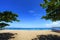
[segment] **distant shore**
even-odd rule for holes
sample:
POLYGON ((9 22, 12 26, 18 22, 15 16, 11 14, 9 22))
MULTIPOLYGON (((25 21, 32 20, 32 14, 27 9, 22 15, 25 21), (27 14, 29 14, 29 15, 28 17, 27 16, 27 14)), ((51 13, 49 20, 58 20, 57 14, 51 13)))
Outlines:
POLYGON ((54 34, 52 35, 56 34, 54 35, 60 35, 60 33, 53 32, 50 30, 0 30, 0 33, 17 33, 17 36, 16 34, 14 39, 10 39, 13 40, 30 40, 34 38, 38 35, 43 35, 54 34))

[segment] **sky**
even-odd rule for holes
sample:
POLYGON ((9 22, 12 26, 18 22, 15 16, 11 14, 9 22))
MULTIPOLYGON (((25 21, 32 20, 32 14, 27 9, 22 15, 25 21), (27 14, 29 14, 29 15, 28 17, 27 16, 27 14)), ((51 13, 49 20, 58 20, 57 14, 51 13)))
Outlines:
POLYGON ((18 14, 19 17, 17 18, 21 21, 19 22, 8 23, 11 25, 6 27, 9 28, 49 28, 54 26, 58 26, 57 25, 60 26, 60 25, 59 25, 60 21, 53 22, 49 20, 41 19, 41 18, 43 15, 47 15, 46 14, 45 8, 44 10, 40 5, 40 3, 43 3, 43 0, 0 0, 0 12, 7 11, 11 11, 17 14, 18 14))

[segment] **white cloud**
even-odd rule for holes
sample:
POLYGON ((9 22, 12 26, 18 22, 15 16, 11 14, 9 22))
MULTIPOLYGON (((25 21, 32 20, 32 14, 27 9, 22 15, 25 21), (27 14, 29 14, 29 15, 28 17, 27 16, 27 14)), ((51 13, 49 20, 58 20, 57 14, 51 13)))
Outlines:
POLYGON ((55 21, 57 22, 50 22, 52 23, 45 24, 47 28, 48 27, 60 27, 60 21, 55 21))

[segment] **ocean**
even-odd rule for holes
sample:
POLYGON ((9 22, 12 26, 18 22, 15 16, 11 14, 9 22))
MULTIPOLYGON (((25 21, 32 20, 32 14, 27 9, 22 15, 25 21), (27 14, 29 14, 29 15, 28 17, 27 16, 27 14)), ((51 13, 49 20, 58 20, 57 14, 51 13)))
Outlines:
POLYGON ((4 28, 1 30, 51 30, 51 28, 4 28))

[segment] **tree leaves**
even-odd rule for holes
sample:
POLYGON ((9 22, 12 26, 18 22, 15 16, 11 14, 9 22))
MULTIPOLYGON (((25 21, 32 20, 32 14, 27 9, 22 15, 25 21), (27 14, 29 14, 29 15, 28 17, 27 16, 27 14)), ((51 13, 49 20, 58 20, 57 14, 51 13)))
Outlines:
POLYGON ((46 11, 47 13, 46 13, 46 16, 41 17, 44 18, 44 19, 49 20, 49 19, 53 21, 57 21, 60 20, 60 0, 44 0, 45 3, 42 4, 40 6, 42 6, 43 8, 46 8, 46 11), (44 6, 47 5, 47 6, 44 6), (43 5, 43 6, 42 5, 43 5))
POLYGON ((0 21, 8 22, 17 21, 17 19, 18 15, 13 13, 9 11, 5 11, 3 13, 2 11, 2 15, 1 13, 0 16, 1 14, 0 21))
POLYGON ((10 24, 6 24, 7 22, 11 22, 11 24, 14 20, 15 21, 19 22, 18 18, 17 20, 18 15, 10 11, 3 11, 5 12, 0 12, 0 22, 6 22, 6 23, 0 23, 0 28, 4 27, 9 25, 10 24))
POLYGON ((2 28, 6 26, 9 26, 9 24, 4 23, 0 23, 0 28, 2 28))

